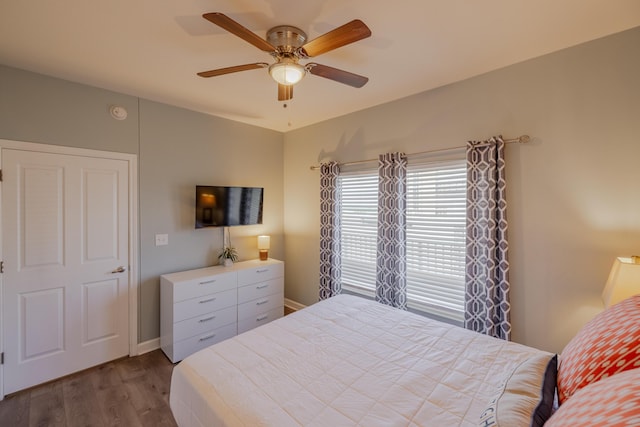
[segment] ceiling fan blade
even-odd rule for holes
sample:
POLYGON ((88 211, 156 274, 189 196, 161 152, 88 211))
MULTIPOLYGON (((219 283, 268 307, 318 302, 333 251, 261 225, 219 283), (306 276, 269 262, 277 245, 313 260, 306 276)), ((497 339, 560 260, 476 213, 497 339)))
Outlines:
POLYGON ((203 17, 214 24, 241 38, 249 43, 266 52, 273 52, 277 49, 268 42, 243 26, 222 13, 216 12, 203 14, 203 17))
POLYGON ((286 85, 278 84, 278 101, 284 101, 289 100, 293 98, 293 85, 286 85))
POLYGON ((305 57, 313 57, 368 37, 371 35, 371 30, 360 20, 356 19, 333 30, 328 32, 305 44, 299 50, 301 55, 305 57))
POLYGON ((366 84, 370 80, 366 77, 342 70, 324 65, 312 63, 305 65, 311 74, 333 80, 356 88, 360 88, 366 84))
POLYGON ((265 68, 269 66, 267 63, 251 63, 253 64, 248 64, 229 67, 212 70, 197 73, 198 76, 207 78, 221 75, 243 71, 255 69, 260 68, 265 68))

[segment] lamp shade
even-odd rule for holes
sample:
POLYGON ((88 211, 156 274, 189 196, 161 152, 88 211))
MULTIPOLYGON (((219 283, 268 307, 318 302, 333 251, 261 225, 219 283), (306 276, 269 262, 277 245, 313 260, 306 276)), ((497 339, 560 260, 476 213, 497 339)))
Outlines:
POLYGON ((264 235, 260 235, 262 236, 258 236, 258 249, 262 250, 266 250, 270 249, 270 236, 264 235))
POLYGON ((618 257, 614 262, 604 290, 602 294, 602 298, 606 308, 633 295, 640 294, 640 259, 636 256, 631 257, 618 257))
POLYGON ((273 64, 269 67, 269 72, 272 78, 278 83, 282 85, 292 85, 298 83, 305 75, 306 71, 304 67, 291 60, 285 59, 273 64))
POLYGON ((268 258, 268 251, 270 248, 270 236, 264 235, 259 235, 258 238, 259 260, 266 261, 268 258))

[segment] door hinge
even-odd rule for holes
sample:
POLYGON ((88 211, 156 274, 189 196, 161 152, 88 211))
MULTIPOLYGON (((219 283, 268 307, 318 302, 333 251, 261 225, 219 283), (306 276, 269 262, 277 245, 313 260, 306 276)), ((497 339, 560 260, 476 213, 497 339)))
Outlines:
POLYGON ((0 365, 3 365, 4 363, 4 352, 0 353, 0 365))
POLYGON ((2 182, 3 178, 2 171, 0 168, 0 182, 2 182))
POLYGON ((0 273, 4 273, 4 261, 0 261, 0 273))

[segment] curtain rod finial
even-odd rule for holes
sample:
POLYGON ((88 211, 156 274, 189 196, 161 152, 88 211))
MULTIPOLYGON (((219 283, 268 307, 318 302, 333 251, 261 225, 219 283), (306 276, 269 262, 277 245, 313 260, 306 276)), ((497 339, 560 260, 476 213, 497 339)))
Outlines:
POLYGON ((529 135, 523 135, 519 137, 518 140, 519 143, 528 143, 531 139, 529 135))

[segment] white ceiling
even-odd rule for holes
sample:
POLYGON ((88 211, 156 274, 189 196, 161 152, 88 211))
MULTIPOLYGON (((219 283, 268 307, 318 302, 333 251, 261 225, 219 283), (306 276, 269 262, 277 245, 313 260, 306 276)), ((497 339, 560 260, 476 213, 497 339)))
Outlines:
POLYGON ((0 7, 0 63, 284 132, 430 89, 640 25, 640 1, 636 0, 382 0, 114 0, 98 1, 2 0, 0 7), (362 19, 372 31, 371 37, 316 57, 313 61, 369 77, 369 81, 361 90, 309 74, 295 87, 293 100, 284 103, 277 101, 277 87, 265 68, 205 79, 195 75, 200 71, 256 62, 273 62, 268 54, 203 19, 201 15, 207 12, 222 12, 262 37, 273 26, 286 24, 300 27, 312 39, 353 19, 362 19))

